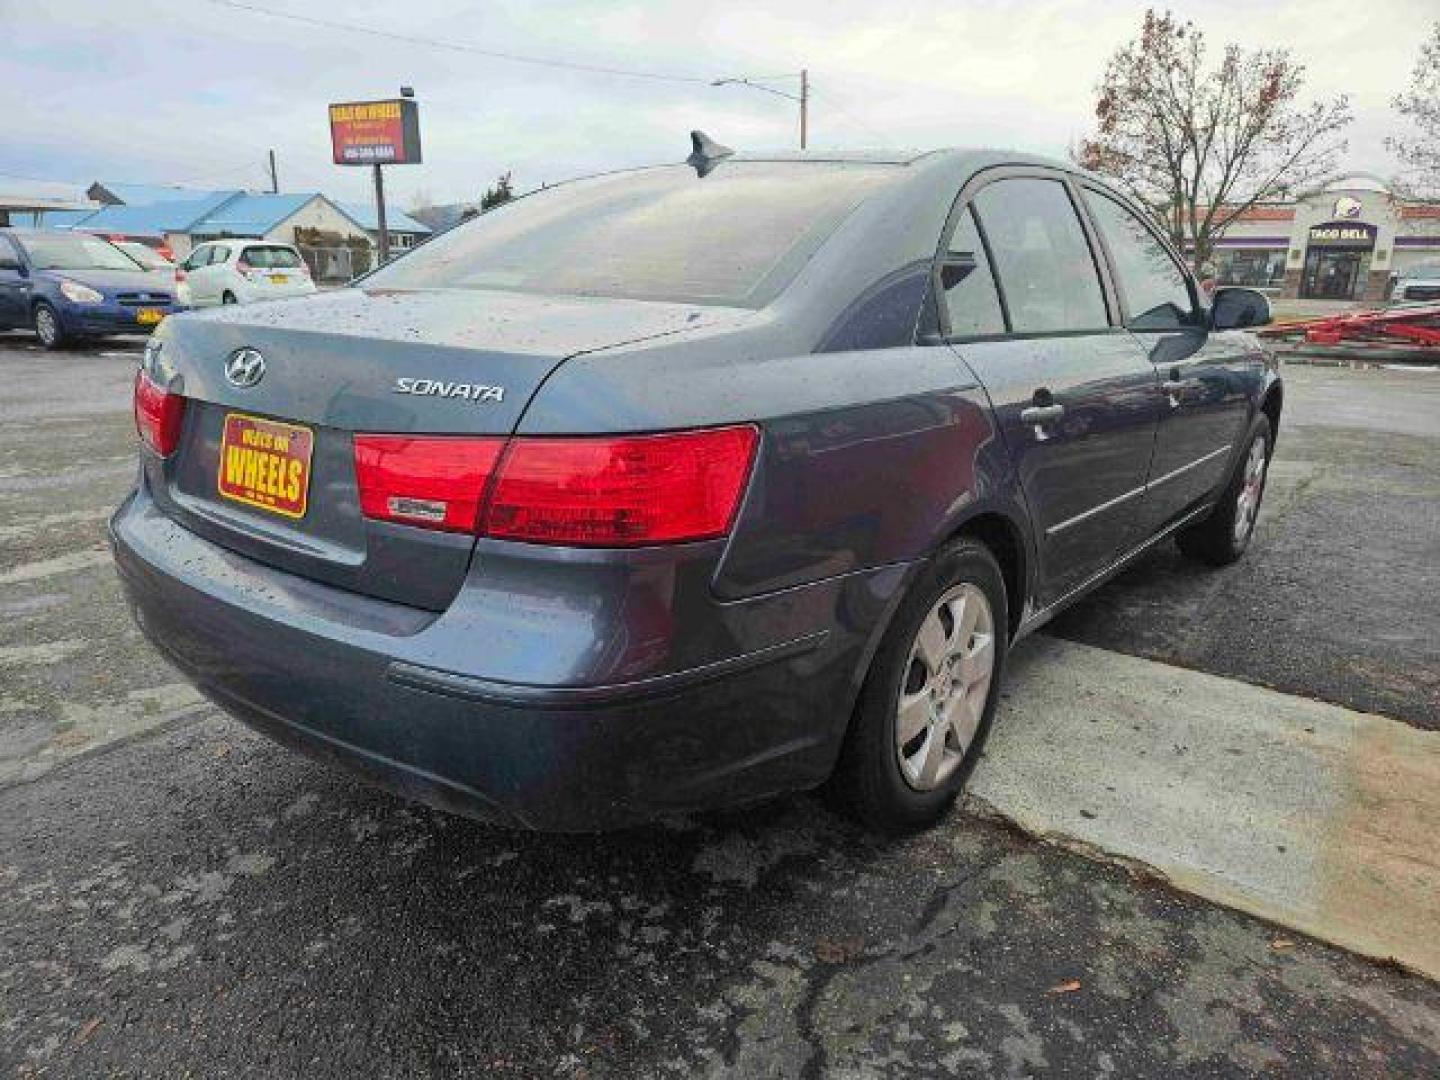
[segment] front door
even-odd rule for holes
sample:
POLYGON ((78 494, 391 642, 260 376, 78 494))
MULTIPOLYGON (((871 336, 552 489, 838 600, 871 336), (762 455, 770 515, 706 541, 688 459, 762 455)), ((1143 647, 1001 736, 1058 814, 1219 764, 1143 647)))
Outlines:
POLYGON ((1300 294, 1302 298, 1348 300, 1356 297, 1356 284, 1362 260, 1362 253, 1357 251, 1330 250, 1311 248, 1307 254, 1303 274, 1300 294))
POLYGON ((7 265, 0 265, 0 327, 19 327, 28 325, 29 315, 30 280, 22 271, 23 264, 18 250, 8 237, 0 236, 0 262, 7 265))
POLYGON ((942 274, 948 334, 953 347, 986 387, 1035 526, 1039 558, 1035 600, 1043 608, 1107 567, 1136 541, 1138 512, 1160 413, 1155 372, 1122 329, 1112 325, 1097 258, 1064 180, 1043 174, 1003 176, 979 189, 955 221, 942 274), (996 292, 1004 324, 973 314, 996 292))
POLYGON ((1140 528, 1148 537, 1198 505, 1225 480, 1250 410, 1245 376, 1253 362, 1251 338, 1243 332, 1211 332, 1192 280, 1181 264, 1142 218, 1109 193, 1087 184, 1083 197, 1113 265, 1124 322, 1140 351, 1158 377, 1157 395, 1162 416, 1140 513, 1140 528))

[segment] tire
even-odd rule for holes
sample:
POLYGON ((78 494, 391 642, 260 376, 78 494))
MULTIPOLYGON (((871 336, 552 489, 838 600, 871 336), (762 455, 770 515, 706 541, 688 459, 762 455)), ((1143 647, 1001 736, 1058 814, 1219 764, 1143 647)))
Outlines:
POLYGON ((1245 449, 1225 490, 1216 506, 1204 520, 1181 531, 1177 536, 1177 545, 1186 556, 1214 567, 1232 565, 1245 553, 1253 535, 1263 497, 1273 445, 1273 434, 1268 416, 1261 413, 1253 424, 1245 442, 1245 449))
POLYGON ((956 799, 977 762, 992 723, 1008 647, 1007 600, 1002 572, 990 549, 972 539, 962 539, 945 546, 927 565, 898 609, 875 656, 859 696, 830 789, 866 826, 894 836, 924 829, 942 818, 956 799), (951 668, 943 674, 928 659, 941 643, 933 636, 932 616, 946 636, 941 650, 951 668), (989 665, 981 680, 981 660, 988 648, 989 665), (902 723, 911 730, 909 740, 901 742, 902 723), (966 620, 972 620, 973 634, 964 640, 966 620))
POLYGON ((222 305, 232 305, 238 302, 236 297, 231 291, 227 290, 222 295, 221 301, 222 305))
POLYGON ((53 351, 61 349, 66 343, 66 335, 57 312, 47 301, 41 301, 36 304, 34 315, 34 327, 37 339, 42 348, 53 351))

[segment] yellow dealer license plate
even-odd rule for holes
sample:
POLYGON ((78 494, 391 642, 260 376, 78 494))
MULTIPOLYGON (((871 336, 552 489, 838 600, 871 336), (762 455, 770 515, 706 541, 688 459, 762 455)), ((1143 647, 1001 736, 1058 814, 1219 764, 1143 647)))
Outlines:
POLYGON ((273 284, 285 284, 288 280, 288 276, 284 274, 271 274, 269 277, 269 281, 273 284))
POLYGON ((150 308, 142 308, 137 310, 136 315, 137 322, 142 325, 158 324, 166 315, 162 310, 150 308))
POLYGON ((218 488, 221 497, 296 519, 305 515, 314 438, 311 430, 301 426, 234 413, 226 415, 221 443, 218 488))

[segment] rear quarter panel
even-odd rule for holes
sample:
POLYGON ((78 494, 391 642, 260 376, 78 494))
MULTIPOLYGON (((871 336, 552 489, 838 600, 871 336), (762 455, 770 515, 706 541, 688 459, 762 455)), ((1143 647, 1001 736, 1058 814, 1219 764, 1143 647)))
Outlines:
POLYGON ((656 349, 630 355, 581 357, 558 369, 521 422, 519 432, 646 431, 757 421, 764 432, 753 475, 728 547, 713 581, 716 593, 727 600, 749 597, 868 568, 922 559, 971 515, 992 510, 1021 525, 1027 520, 983 390, 948 348, 913 346, 735 359, 758 344, 740 335, 710 340, 693 350, 656 349))

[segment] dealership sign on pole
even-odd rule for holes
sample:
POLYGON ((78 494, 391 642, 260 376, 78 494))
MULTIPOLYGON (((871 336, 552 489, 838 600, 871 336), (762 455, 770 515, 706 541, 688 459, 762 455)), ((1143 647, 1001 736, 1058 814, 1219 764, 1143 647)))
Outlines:
POLYGON ((421 152, 417 102, 412 99, 393 99, 389 100, 333 104, 329 106, 330 123, 334 163, 341 165, 413 164, 421 163, 421 152))
POLYGON ((330 104, 329 112, 333 158, 335 165, 373 165, 377 210, 379 258, 381 265, 389 259, 389 241, 385 210, 382 165, 421 163, 418 106, 409 87, 401 87, 402 98, 387 100, 330 104))

